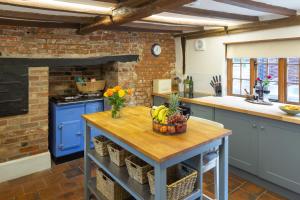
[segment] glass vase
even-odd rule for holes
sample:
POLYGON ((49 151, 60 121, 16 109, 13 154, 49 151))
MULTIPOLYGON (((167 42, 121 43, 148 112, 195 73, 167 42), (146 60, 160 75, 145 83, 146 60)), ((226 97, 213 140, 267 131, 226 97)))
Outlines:
POLYGON ((112 114, 112 118, 115 118, 116 119, 121 117, 120 112, 121 108, 114 105, 112 105, 112 109, 111 110, 112 114))

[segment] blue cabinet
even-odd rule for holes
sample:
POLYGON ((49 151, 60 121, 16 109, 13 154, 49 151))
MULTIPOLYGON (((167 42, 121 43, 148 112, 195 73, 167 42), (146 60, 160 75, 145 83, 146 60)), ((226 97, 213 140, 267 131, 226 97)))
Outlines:
MULTIPOLYGON (((98 101, 60 105, 51 102, 50 110, 51 116, 50 124, 49 147, 51 152, 54 157, 60 157, 83 151, 84 145, 84 124, 81 115, 86 114, 103 111, 103 100, 98 101)), ((96 136, 100 134, 100 132, 96 130, 92 130, 92 136, 96 136)))
MULTIPOLYGON (((100 102, 93 102, 85 104, 85 113, 88 114, 92 113, 99 112, 103 111, 103 103, 102 101, 100 102)), ((100 130, 95 128, 91 128, 91 145, 92 149, 94 147, 93 140, 94 137, 100 135, 100 130)))

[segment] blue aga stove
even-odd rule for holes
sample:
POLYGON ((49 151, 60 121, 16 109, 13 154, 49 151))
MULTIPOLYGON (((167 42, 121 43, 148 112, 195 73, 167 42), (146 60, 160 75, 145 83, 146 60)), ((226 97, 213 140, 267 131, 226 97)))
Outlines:
MULTIPOLYGON (((104 102, 103 97, 98 94, 92 94, 88 95, 62 96, 52 97, 50 100, 50 111, 49 144, 49 148, 52 155, 54 161, 63 160, 68 157, 70 158, 76 154, 77 155, 82 154, 84 147, 84 124, 81 115, 86 114, 97 112, 100 112, 104 110, 104 102)), ((91 130, 92 138, 100 134, 99 130, 91 130)), ((93 147, 93 142, 91 138, 91 143, 93 147)))

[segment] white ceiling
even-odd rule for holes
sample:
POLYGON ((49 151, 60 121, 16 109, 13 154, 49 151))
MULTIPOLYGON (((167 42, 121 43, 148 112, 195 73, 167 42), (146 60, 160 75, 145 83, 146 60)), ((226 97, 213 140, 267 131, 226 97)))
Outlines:
MULTIPOLYGON (((164 12, 156 15, 150 16, 149 19, 154 21, 158 20, 162 20, 164 22, 173 21, 193 25, 221 26, 226 26, 235 25, 248 22, 236 20, 221 19, 217 19, 184 15, 164 12)), ((256 11, 248 9, 221 3, 216 2, 212 0, 197 0, 197 1, 186 6, 195 8, 211 10, 231 13, 240 14, 246 15, 257 16, 262 20, 266 20, 284 17, 285 16, 276 15, 268 13, 256 11)), ((85 14, 81 14, 66 12, 54 11, 38 9, 34 9, 14 6, 4 5, 0 5, 0 10, 9 10, 27 12, 40 13, 45 14, 75 16, 94 16, 96 15, 85 14)), ((40 0, 48 3, 55 2, 64 2, 74 4, 96 6, 113 9, 113 4, 92 0, 40 0)), ((255 0, 257 1, 270 4, 289 8, 291 9, 300 10, 300 0, 255 0)))

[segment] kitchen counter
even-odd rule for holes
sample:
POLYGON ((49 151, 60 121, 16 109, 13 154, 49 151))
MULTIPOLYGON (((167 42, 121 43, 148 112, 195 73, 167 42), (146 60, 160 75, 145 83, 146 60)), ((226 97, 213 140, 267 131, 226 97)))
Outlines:
MULTIPOLYGON (((241 97, 229 96, 218 97, 212 96, 206 96, 208 97, 190 98, 180 98, 181 102, 196 104, 216 108, 238 112, 267 118, 291 123, 300 124, 300 115, 294 116, 289 116, 279 109, 279 106, 284 104, 279 103, 275 103, 272 105, 263 105, 253 104, 245 101, 245 99, 241 97)), ((169 94, 163 94, 153 93, 153 96, 157 96, 167 98, 169 94)))
MULTIPOLYGON (((92 161, 105 172, 108 174, 120 185, 136 199, 163 200, 167 200, 167 192, 166 188, 167 180, 167 168, 183 162, 191 158, 196 159, 194 168, 198 173, 198 180, 202 179, 202 171, 203 165, 202 158, 202 154, 212 148, 219 147, 219 182, 220 186, 219 188, 220 200, 228 200, 228 136, 231 135, 231 130, 229 130, 202 123, 192 119, 188 120, 188 128, 186 133, 173 136, 167 136, 156 133, 152 130, 152 120, 149 114, 150 108, 138 106, 136 107, 127 107, 122 109, 122 118, 116 119, 111 118, 111 111, 82 115, 86 123, 85 140, 85 199, 89 199, 91 192, 95 195, 97 199, 101 200, 101 193, 94 190, 95 184, 90 174, 92 161), (96 154, 95 150, 91 150, 90 143, 91 129, 99 129, 104 136, 136 156, 153 166, 155 173, 155 195, 150 194, 148 184, 142 185, 132 179, 128 174, 126 167, 118 167, 114 164, 106 157, 101 157, 96 154)), ((202 182, 198 181, 195 190, 183 199, 199 199, 202 195, 202 182)))

